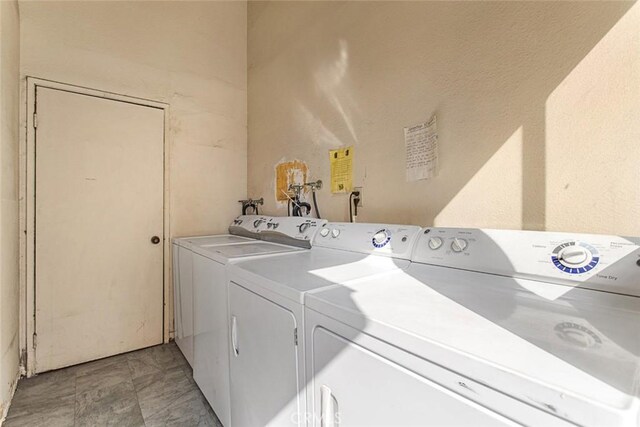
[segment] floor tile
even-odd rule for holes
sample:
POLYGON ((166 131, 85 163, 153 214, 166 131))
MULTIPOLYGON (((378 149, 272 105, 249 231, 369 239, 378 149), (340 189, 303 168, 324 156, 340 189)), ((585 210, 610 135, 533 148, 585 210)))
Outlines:
POLYGON ((128 363, 132 373, 133 378, 153 373, 161 372, 167 369, 180 366, 181 360, 176 356, 175 351, 170 348, 175 344, 169 344, 171 345, 156 346, 128 354, 128 363))
POLYGON ((52 397, 45 405, 40 404, 30 405, 27 407, 23 407, 18 411, 10 411, 9 415, 2 425, 5 427, 41 427, 59 427, 74 426, 75 412, 75 396, 70 396, 63 398, 52 397))
POLYGON ((146 427, 167 426, 221 426, 220 422, 210 409, 203 396, 199 390, 194 390, 183 395, 168 407, 160 412, 145 420, 146 427))
POLYGON ((78 394, 76 399, 75 416, 75 426, 144 426, 144 422, 137 399, 133 384, 130 380, 108 387, 103 387, 99 389, 90 389, 78 394))
POLYGON ((8 427, 35 426, 59 427, 86 426, 145 426, 174 426, 220 426, 218 419, 193 380, 191 368, 177 346, 172 343, 140 350, 38 375, 32 378, 20 380, 6 420, 2 426, 8 427))
POLYGON ((98 362, 91 362, 95 364, 80 371, 76 378, 76 392, 78 395, 90 390, 99 390, 103 388, 110 388, 124 382, 130 382, 131 378, 131 373, 126 358, 117 357, 113 359, 105 359, 98 362))
POLYGON ((75 399, 76 388, 75 383, 75 374, 72 369, 68 368, 38 375, 28 379, 21 379, 11 404, 7 418, 15 418, 28 416, 36 422, 38 417, 38 412, 45 412, 53 414, 53 416, 64 420, 75 399))
POLYGON ((144 418, 146 419, 169 406, 181 396, 190 391, 194 391, 194 386, 181 367, 175 367, 163 372, 152 373, 138 377, 133 380, 141 410, 144 418))

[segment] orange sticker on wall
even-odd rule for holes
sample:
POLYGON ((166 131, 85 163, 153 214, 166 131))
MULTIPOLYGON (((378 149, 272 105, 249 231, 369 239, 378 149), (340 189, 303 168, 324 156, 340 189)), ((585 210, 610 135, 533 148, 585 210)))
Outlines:
POLYGON ((276 170, 276 201, 287 201, 288 199, 287 195, 291 196, 289 189, 289 184, 302 184, 307 181, 308 167, 305 162, 297 160, 277 164, 275 168, 276 170))

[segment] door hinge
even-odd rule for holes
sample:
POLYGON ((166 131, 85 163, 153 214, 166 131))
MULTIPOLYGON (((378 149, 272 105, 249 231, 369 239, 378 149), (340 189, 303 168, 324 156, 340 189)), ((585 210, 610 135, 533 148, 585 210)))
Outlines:
POLYGON ((294 328, 294 343, 296 347, 298 344, 298 329, 296 328, 294 328))
POLYGON ((37 346, 37 333, 34 333, 33 336, 33 349, 35 350, 37 346))
POLYGON ((37 115, 35 112, 33 115, 33 127, 37 129, 37 115))

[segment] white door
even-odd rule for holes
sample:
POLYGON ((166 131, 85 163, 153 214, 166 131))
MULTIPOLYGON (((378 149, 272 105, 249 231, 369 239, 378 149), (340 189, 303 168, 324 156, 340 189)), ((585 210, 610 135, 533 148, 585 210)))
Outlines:
POLYGON ((227 287, 225 265, 204 257, 198 254, 192 253, 193 279, 193 308, 194 353, 193 378, 224 426, 229 426, 230 408, 229 373, 229 339, 227 317, 228 292, 227 287))
POLYGON ((323 328, 318 327, 312 332, 313 347, 312 380, 309 385, 313 388, 313 426, 514 426, 511 421, 421 376, 323 328))
POLYGON ((229 286, 229 298, 231 333, 231 420, 234 427, 298 425, 301 420, 299 415, 300 405, 298 398, 298 369, 296 321, 292 312, 232 282, 229 286))
POLYGON ((161 343, 163 339, 163 203, 164 112, 160 109, 38 86, 36 93, 37 128, 35 138, 35 372, 42 372, 161 343))

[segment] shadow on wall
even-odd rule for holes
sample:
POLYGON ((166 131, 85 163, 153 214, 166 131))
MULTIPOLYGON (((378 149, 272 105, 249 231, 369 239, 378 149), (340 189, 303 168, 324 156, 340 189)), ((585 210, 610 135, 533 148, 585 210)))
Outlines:
MULTIPOLYGON (((619 101, 628 82, 633 52, 611 57, 607 51, 617 51, 638 37, 622 22, 623 35, 608 35, 634 3, 458 2, 399 2, 328 4, 322 2, 310 4, 274 3, 250 10, 249 51, 249 190, 251 194, 272 194, 272 165, 284 155, 308 160, 312 177, 329 180, 327 149, 355 145, 355 183, 370 189, 359 219, 364 221, 507 228, 554 229, 600 232, 613 231, 604 217, 629 205, 629 198, 611 196, 615 208, 597 206, 597 196, 586 193, 595 182, 609 181, 606 169, 637 151, 627 141, 633 141, 629 111, 638 107, 632 96, 625 104, 619 101), (402 128, 425 120, 437 112, 441 147, 439 175, 432 180, 406 183, 402 128), (596 211, 596 221, 577 223, 561 214, 572 206, 596 211), (618 151, 619 156, 609 156, 602 161, 585 155, 580 146, 596 153, 618 151), (280 22, 279 32, 266 33, 267 23, 280 22)), ((319 192, 321 209, 330 220, 346 219, 347 197, 319 192)), ((617 188, 608 189, 618 196, 637 173, 627 164, 616 176, 617 188)), ((266 200, 266 211, 281 213, 273 200, 266 200)), ((625 223, 619 233, 640 234, 625 223)))

